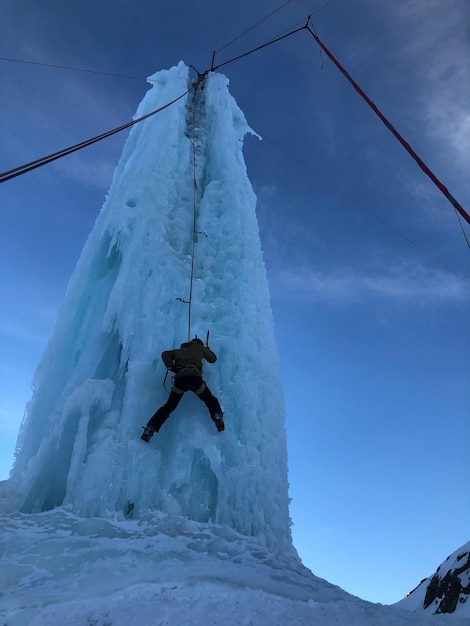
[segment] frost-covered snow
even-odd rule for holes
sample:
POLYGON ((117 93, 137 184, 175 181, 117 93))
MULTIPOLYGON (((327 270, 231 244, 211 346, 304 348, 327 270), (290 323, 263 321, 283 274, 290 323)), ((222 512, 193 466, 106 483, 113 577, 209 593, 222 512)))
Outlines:
POLYGON ((78 517, 66 510, 57 509, 42 513, 0 515, 2 564, 0 574, 0 621, 9 626, 83 626, 91 624, 98 626, 217 626, 287 626, 304 625, 327 626, 417 626, 468 625, 468 621, 446 616, 427 616, 363 601, 312 575, 297 559, 261 546, 258 542, 221 525, 211 525, 156 513, 147 513, 138 520, 120 520, 78 517))

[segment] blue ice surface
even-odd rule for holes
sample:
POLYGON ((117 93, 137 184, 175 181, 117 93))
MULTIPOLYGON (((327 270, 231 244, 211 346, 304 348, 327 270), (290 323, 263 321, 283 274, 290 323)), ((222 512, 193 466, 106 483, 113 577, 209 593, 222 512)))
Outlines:
POLYGON ((46 511, 65 505, 79 516, 119 516, 137 518, 152 510, 197 521, 223 524, 266 545, 291 549, 284 408, 269 293, 256 216, 256 198, 248 177, 242 151, 245 134, 252 133, 244 116, 228 90, 228 80, 221 74, 211 73, 196 89, 184 63, 151 76, 151 87, 135 112, 138 118, 191 91, 173 105, 133 127, 119 160, 107 198, 79 258, 51 337, 35 374, 33 395, 20 431, 12 475, 17 509, 25 513, 46 511), (218 362, 205 365, 204 377, 225 411, 226 432, 218 434, 202 402, 189 392, 157 436, 147 445, 140 441, 141 428, 168 396, 161 384, 166 370, 160 359, 161 350, 175 348, 195 334, 205 340, 207 331, 218 362))

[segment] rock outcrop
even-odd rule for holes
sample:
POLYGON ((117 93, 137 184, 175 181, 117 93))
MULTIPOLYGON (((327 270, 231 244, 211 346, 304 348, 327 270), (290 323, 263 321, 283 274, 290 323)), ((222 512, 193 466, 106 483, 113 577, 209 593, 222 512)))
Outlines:
POLYGON ((450 614, 454 613, 459 616, 470 615, 470 541, 446 559, 437 569, 433 575, 423 580, 405 599, 398 603, 399 606, 416 611, 422 610, 434 614, 450 614))

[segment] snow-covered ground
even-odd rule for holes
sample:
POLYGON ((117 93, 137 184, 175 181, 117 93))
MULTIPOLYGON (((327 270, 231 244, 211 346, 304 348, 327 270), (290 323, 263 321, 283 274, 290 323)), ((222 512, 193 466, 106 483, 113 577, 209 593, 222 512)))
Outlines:
POLYGON ((154 513, 137 520, 128 519, 80 518, 63 508, 35 514, 7 513, 5 505, 0 515, 1 534, 0 615, 1 623, 8 626, 65 626, 202 625, 256 625, 263 626, 307 624, 351 626, 468 625, 469 621, 451 616, 428 616, 401 609, 368 603, 315 576, 293 555, 289 557, 266 548, 224 526, 199 523, 183 518, 154 513))

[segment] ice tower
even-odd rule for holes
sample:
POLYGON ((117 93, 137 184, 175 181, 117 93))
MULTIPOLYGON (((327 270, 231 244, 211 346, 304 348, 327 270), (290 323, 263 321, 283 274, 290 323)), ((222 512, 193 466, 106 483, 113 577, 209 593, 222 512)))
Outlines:
POLYGON ((50 340, 34 377, 34 393, 21 428, 10 483, 15 486, 16 507, 23 512, 38 512, 66 505, 79 516, 140 516, 153 509, 199 521, 227 525, 265 545, 286 548, 291 546, 283 401, 268 290, 255 212, 256 199, 247 176, 242 150, 244 136, 251 131, 244 116, 229 93, 227 78, 212 72, 204 80, 191 82, 187 66, 182 63, 150 78, 152 85, 136 112, 138 118, 186 93, 178 102, 133 127, 117 167, 107 199, 79 259, 50 340), (219 435, 202 404, 193 394, 186 394, 176 411, 149 445, 140 441, 141 427, 167 396, 162 384, 165 371, 159 353, 187 341, 188 333, 205 338, 209 329, 211 347, 218 355, 217 364, 205 366, 204 377, 224 408, 227 431, 219 435))

